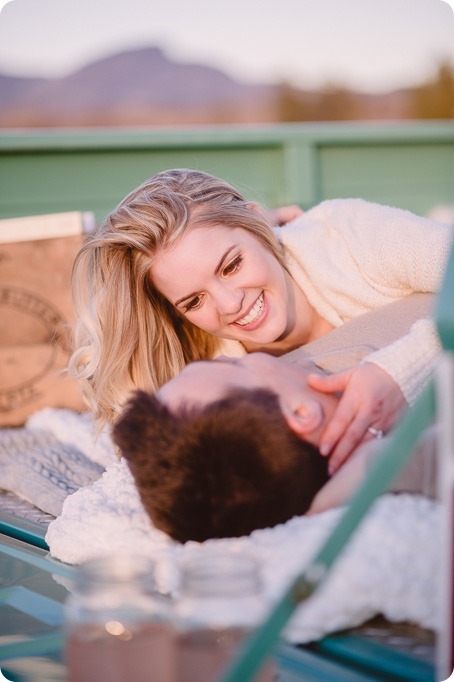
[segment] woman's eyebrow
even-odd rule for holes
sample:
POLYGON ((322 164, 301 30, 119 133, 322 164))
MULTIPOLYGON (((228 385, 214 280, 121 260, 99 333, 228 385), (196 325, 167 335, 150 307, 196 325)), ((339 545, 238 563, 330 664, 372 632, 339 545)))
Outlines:
POLYGON ((176 307, 185 301, 198 295, 198 292, 194 292, 181 298, 177 300, 174 304, 175 308, 176 307))
MULTIPOLYGON (((237 244, 234 244, 228 248, 222 256, 219 262, 214 271, 215 276, 219 273, 222 268, 225 261, 228 257, 232 250, 234 250, 237 246, 237 244)), ((193 292, 188 295, 186 295, 177 300, 174 304, 175 307, 187 300, 198 295, 198 292, 193 292)))
POLYGON ((214 274, 219 274, 220 271, 225 261, 228 257, 232 250, 234 250, 237 246, 237 244, 233 245, 227 249, 221 258, 214 272, 214 274))

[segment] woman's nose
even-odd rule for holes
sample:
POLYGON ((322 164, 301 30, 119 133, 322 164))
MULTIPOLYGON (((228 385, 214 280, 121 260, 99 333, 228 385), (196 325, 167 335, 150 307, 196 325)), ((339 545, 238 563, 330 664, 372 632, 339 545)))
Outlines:
POLYGON ((240 312, 243 304, 244 293, 242 289, 237 288, 230 286, 224 285, 219 287, 218 291, 216 293, 216 301, 219 314, 228 315, 236 314, 240 312))

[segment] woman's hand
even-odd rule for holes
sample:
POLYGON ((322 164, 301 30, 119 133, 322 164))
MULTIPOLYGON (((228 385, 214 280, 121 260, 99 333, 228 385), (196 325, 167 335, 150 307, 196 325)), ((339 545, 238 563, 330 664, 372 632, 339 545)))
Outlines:
POLYGON ((288 205, 290 206, 285 206, 274 209, 269 209, 265 211, 267 217, 271 225, 276 226, 281 226, 287 223, 296 218, 304 212, 299 206, 295 205, 288 205))
POLYGON ((364 363, 352 369, 330 375, 310 374, 308 381, 312 388, 324 393, 342 393, 341 398, 333 416, 322 434, 319 447, 322 455, 329 456, 329 470, 331 475, 343 464, 357 446, 365 440, 371 440, 374 436, 367 430, 371 427, 385 434, 396 422, 407 406, 405 399, 399 387, 385 371, 373 363, 364 363))

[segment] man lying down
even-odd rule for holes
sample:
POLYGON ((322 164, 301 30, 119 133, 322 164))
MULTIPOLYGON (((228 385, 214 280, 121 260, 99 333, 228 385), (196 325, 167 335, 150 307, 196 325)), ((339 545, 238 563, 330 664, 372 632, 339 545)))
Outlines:
MULTIPOLYGON (((314 371, 315 364, 307 359, 307 352, 296 357, 277 358, 261 353, 253 353, 241 358, 223 358, 192 363, 153 396, 144 392, 135 394, 114 429, 113 437, 128 462, 143 504, 155 527, 181 542, 247 535, 255 529, 272 527, 298 515, 313 514, 346 502, 364 478, 372 462, 379 454, 383 441, 372 439, 362 444, 330 479, 327 459, 318 452, 319 439, 339 400, 338 396, 316 392, 307 385, 307 374, 314 371), (304 440, 295 434, 303 426, 304 440)), ((435 457, 434 438, 428 433, 407 467, 394 482, 391 491, 422 493, 430 497, 435 497, 435 457)), ((376 311, 364 316, 377 348, 376 311)), ((385 337, 397 336, 403 332, 387 320, 385 337)), ((356 362, 361 348, 367 353, 370 349, 363 336, 356 350, 356 362)), ((353 349, 344 344, 341 355, 344 359, 353 349)), ((393 317, 398 312, 392 303, 393 317)), ((331 366, 333 357, 328 351, 331 366)))

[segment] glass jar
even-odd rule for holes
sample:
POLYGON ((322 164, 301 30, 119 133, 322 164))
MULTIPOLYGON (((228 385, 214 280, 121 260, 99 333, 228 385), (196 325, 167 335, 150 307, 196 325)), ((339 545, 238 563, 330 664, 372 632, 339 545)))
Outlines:
POLYGON ((157 593, 154 576, 154 564, 142 556, 113 556, 82 563, 77 573, 73 590, 65 605, 65 616, 67 641, 66 654, 69 682, 174 682, 174 654, 172 632, 169 626, 169 609, 166 599, 157 593))
MULTIPOLYGON (((175 632, 176 660, 176 679, 180 682, 214 682, 225 672, 247 636, 262 620, 266 614, 257 564, 251 557, 217 553, 213 556, 201 555, 188 560, 182 567, 180 597, 175 601, 173 621, 175 632)), ((257 678, 257 682, 272 682, 275 678, 275 665, 268 659, 257 678)))

